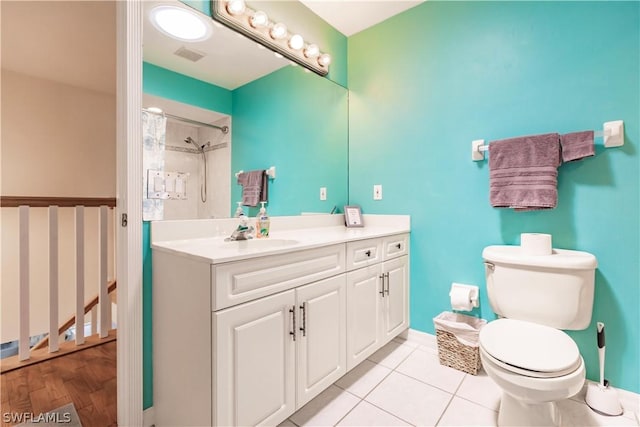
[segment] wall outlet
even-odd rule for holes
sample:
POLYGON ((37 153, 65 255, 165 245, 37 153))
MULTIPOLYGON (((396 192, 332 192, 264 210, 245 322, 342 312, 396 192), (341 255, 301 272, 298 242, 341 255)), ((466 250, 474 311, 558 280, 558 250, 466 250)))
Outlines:
POLYGON ((327 191, 326 187, 321 187, 320 190, 320 200, 325 201, 327 198, 327 191))
POLYGON ((376 200, 382 200, 382 185, 374 185, 373 188, 373 199, 376 200))

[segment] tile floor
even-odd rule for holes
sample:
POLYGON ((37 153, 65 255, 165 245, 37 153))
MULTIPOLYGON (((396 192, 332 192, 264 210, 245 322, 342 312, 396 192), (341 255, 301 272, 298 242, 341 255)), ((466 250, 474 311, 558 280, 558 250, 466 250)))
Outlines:
MULTIPOLYGON (((355 368, 282 423, 281 427, 307 426, 496 426, 501 391, 482 370, 477 377, 440 365, 432 335, 410 334, 408 339, 397 338, 355 368)), ((621 395, 626 412, 620 417, 609 417, 596 414, 584 404, 584 392, 559 403, 565 425, 578 427, 589 426, 639 426, 638 416, 640 396, 625 391, 621 395)))

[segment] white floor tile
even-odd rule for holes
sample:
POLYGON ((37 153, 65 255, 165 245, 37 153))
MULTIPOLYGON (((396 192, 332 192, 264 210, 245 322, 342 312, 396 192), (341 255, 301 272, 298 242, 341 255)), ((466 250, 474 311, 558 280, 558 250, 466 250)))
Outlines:
POLYGON ((437 425, 440 426, 497 426, 498 412, 464 399, 458 397, 454 397, 441 418, 437 425))
POLYGON ((577 427, 599 426, 603 427, 626 426, 638 426, 637 422, 630 418, 622 416, 616 416, 616 417, 600 415, 590 409, 586 404, 570 399, 566 399, 557 403, 562 417, 563 425, 577 427))
POLYGON ((491 410, 497 411, 499 408, 502 392, 492 379, 488 377, 485 371, 481 369, 476 376, 472 375, 466 375, 455 395, 479 404, 491 410))
POLYGON ((391 369, 367 360, 366 359, 339 380, 334 384, 361 398, 363 398, 391 372, 391 369))
POLYGON ((387 367, 387 368, 394 369, 410 354, 416 349, 406 344, 401 344, 392 340, 387 344, 368 358, 369 360, 387 367))
POLYGON ((437 355, 424 351, 413 351, 396 369, 396 371, 412 377, 433 386, 437 387, 450 393, 454 393, 466 375, 465 373, 440 364, 437 355))
POLYGON ((392 372, 364 399, 370 403, 414 425, 435 425, 451 399, 452 395, 441 390, 404 375, 392 372))
POLYGON ((355 407, 360 400, 359 398, 333 385, 332 385, 304 406, 289 418, 298 426, 333 426, 351 410, 355 407))
POLYGON ((344 418, 340 422, 337 426, 379 426, 383 427, 402 426, 409 426, 411 425, 365 401, 362 401, 344 418))

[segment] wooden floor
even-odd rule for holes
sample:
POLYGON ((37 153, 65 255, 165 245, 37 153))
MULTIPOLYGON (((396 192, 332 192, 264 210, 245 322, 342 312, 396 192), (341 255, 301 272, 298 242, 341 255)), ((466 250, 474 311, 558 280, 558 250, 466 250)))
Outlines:
POLYGON ((32 413, 36 416, 72 402, 80 418, 83 427, 104 427, 117 426, 116 393, 116 340, 107 343, 2 374, 0 378, 1 411, 3 415, 0 420, 1 426, 9 426, 4 419, 6 413, 32 413))

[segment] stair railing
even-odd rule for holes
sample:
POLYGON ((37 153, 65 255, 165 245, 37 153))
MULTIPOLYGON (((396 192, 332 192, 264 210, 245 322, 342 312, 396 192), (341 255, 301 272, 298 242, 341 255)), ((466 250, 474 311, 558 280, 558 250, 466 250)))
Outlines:
MULTIPOLYGON (((111 301, 109 295, 115 288, 115 282, 107 283, 109 261, 108 238, 108 209, 115 207, 115 198, 57 198, 35 197, 13 197, 1 196, 0 207, 18 207, 19 225, 19 333, 18 358, 21 362, 30 359, 30 298, 29 213, 31 207, 48 207, 49 231, 48 235, 49 249, 48 267, 49 271, 49 327, 47 343, 50 354, 59 350, 59 335, 72 325, 62 329, 68 322, 60 326, 58 309, 59 279, 59 253, 58 207, 73 207, 75 211, 75 284, 76 305, 73 321, 76 325, 75 345, 81 345, 85 342, 84 325, 85 314, 94 306, 98 306, 98 331, 100 338, 107 338, 109 329, 111 329, 111 301), (98 293, 96 302, 88 309, 85 300, 85 207, 99 207, 98 244, 99 244, 98 293)), ((93 321, 91 329, 95 329, 93 321)))

